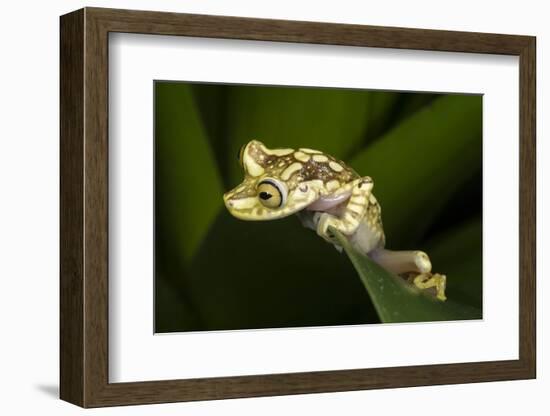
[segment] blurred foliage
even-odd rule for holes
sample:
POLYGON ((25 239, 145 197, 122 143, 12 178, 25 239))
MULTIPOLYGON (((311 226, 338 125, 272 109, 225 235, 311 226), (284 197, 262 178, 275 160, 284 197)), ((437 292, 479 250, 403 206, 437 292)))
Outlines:
POLYGON ((405 248, 427 229, 448 199, 480 169, 482 152, 481 144, 482 106, 481 96, 454 95, 446 95, 435 100, 398 124, 390 131, 371 145, 366 147, 349 161, 351 166, 358 172, 367 172, 375 181, 375 194, 383 209, 384 227, 388 241, 391 241, 394 248, 405 248), (403 204, 406 204, 406 214, 403 213, 403 204))
MULTIPOLYGON (((482 268, 481 257, 481 171, 482 97, 473 95, 446 95, 318 88, 279 87, 156 82, 155 89, 155 321, 158 332, 339 325, 380 322, 380 316, 350 261, 311 231, 303 228, 295 217, 269 222, 245 222, 231 217, 222 204, 222 193, 241 182, 243 174, 237 160, 238 149, 251 139, 259 139, 269 147, 311 147, 332 154, 348 163, 361 174, 371 176, 375 183, 374 192, 381 204, 388 248, 423 249, 431 256, 434 270, 448 275, 447 295, 451 304, 463 304, 465 311, 481 307, 482 268)), ((404 317, 408 312, 397 304, 391 307, 404 317)), ((426 315, 402 320, 438 320, 426 315)))
POLYGON ((190 261, 208 228, 222 205, 219 195, 223 192, 220 175, 200 117, 196 109, 194 99, 188 87, 182 84, 157 83, 155 91, 155 188, 156 230, 159 231, 158 237, 168 242, 162 251, 173 251, 172 256, 182 257, 185 262, 190 261))

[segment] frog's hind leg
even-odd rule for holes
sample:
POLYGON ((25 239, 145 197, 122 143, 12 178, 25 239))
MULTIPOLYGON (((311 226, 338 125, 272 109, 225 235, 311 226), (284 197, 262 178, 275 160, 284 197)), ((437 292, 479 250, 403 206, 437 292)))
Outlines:
POLYGON ((416 250, 412 251, 394 251, 381 248, 370 252, 369 255, 373 260, 387 270, 399 275, 404 275, 417 287, 421 289, 426 289, 435 288, 437 298, 441 300, 446 300, 445 292, 446 284, 446 276, 439 274, 431 274, 432 267, 431 262, 427 254, 421 251, 416 250))
POLYGON ((400 274, 410 272, 427 273, 431 272, 432 265, 429 258, 426 253, 417 250, 411 251, 394 251, 381 248, 371 251, 369 254, 370 257, 384 268, 396 274, 400 274))

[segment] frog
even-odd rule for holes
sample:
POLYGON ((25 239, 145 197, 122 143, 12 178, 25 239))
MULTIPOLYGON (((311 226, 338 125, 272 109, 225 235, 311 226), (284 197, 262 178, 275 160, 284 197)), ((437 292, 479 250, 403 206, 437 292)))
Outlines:
POLYGON ((336 230, 346 237, 354 249, 367 256, 386 270, 403 278, 415 287, 430 294, 440 301, 446 301, 446 275, 432 272, 431 260, 425 252, 420 250, 390 250, 385 247, 386 241, 382 220, 381 207, 373 193, 374 181, 370 176, 361 176, 341 160, 319 150, 307 148, 269 148, 259 140, 251 140, 239 149, 238 160, 244 172, 244 179, 240 184, 223 195, 225 207, 234 218, 247 221, 265 221, 281 219, 296 214, 303 226, 314 231, 324 240, 342 252, 342 248, 330 229, 336 230))

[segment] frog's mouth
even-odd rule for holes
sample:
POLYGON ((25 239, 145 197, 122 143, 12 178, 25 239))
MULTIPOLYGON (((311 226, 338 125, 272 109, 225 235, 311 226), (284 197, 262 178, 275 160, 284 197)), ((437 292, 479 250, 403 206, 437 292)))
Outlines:
MULTIPOLYGON (((307 209, 319 199, 319 189, 322 184, 319 180, 315 180, 302 183, 299 187, 289 190, 285 187, 281 192, 282 206, 271 207, 263 201, 260 201, 261 192, 257 194, 255 185, 251 186, 241 185, 225 193, 223 197, 226 208, 233 216, 239 219, 253 221, 260 221, 280 219, 296 213, 304 209, 307 209)), ((349 192, 342 192, 338 195, 331 197, 323 197, 323 204, 332 206, 340 204, 343 199, 349 198, 351 191, 349 192)), ((267 182, 272 183, 264 178, 261 183, 267 182)))
POLYGON ((268 209, 261 204, 256 196, 237 198, 233 197, 229 194, 224 194, 224 202, 227 209, 231 215, 238 219, 250 221, 262 221, 279 219, 293 214, 289 208, 273 209, 268 209))
POLYGON ((254 221, 263 221, 280 219, 287 217, 296 213, 310 205, 315 199, 315 192, 307 195, 302 195, 297 199, 292 192, 286 205, 275 209, 268 208, 261 204, 257 196, 247 196, 237 197, 229 191, 224 196, 224 204, 231 215, 241 220, 254 221))
POLYGON ((229 194, 224 194, 224 202, 227 209, 232 213, 238 213, 242 211, 246 211, 253 210, 260 206, 256 196, 236 198, 229 194))

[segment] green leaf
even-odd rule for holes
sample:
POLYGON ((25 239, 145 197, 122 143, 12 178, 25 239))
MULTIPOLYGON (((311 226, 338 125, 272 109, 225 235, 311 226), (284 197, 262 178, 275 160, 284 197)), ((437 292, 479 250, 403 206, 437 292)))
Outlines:
POLYGON ((417 112, 419 110, 427 105, 435 99, 442 96, 441 94, 427 93, 401 93, 398 100, 393 116, 393 123, 394 125, 417 112))
POLYGON ((432 101, 439 96, 438 94, 422 93, 400 93, 385 91, 370 91, 368 99, 369 101, 368 118, 367 125, 368 127, 361 147, 355 149, 351 152, 346 154, 343 160, 348 160, 352 158, 359 152, 363 150, 365 146, 370 144, 384 134, 393 127, 399 124, 404 119, 432 101))
POLYGON ((168 255, 173 262, 188 262, 193 256, 209 227, 222 205, 222 186, 216 163, 188 85, 181 83, 156 82, 155 87, 155 197, 156 242, 164 247, 163 256, 168 255))
POLYGON ((346 237, 334 229, 331 229, 349 257, 369 295, 382 322, 386 323, 409 322, 435 321, 481 319, 481 310, 449 300, 444 302, 434 299, 409 285, 401 278, 388 272, 366 256, 360 253, 351 246, 346 237))
POLYGON ((402 94, 394 92, 382 91, 368 91, 367 99, 368 101, 368 111, 366 124, 367 126, 363 140, 360 147, 352 149, 354 151, 346 153, 343 159, 348 159, 358 151, 362 150, 364 146, 380 135, 391 126, 394 113, 396 109, 396 105, 400 102, 402 94))
POLYGON ((201 121, 205 129, 211 148, 214 153, 224 188, 230 188, 232 185, 228 179, 228 165, 236 163, 237 159, 236 155, 228 159, 228 151, 226 125, 227 86, 222 84, 197 83, 189 84, 200 115, 201 121))
POLYGON ((371 176, 375 184, 374 192, 382 207, 384 224, 388 245, 393 248, 408 248, 419 239, 440 212, 446 201, 466 182, 479 171, 481 165, 482 149, 482 97, 471 95, 447 95, 436 99, 429 105, 407 118, 351 159, 350 164, 359 174, 371 176))

